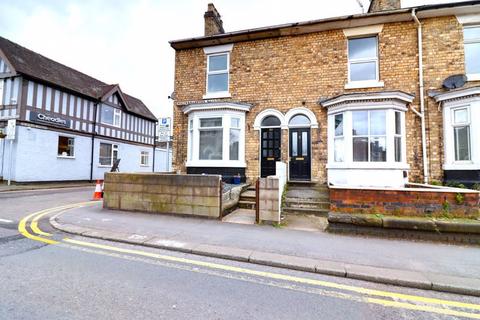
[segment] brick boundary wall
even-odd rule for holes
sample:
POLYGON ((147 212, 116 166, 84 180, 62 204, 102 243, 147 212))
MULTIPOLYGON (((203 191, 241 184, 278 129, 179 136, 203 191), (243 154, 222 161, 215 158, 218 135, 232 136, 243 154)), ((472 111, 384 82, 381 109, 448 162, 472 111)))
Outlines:
POLYGON ((336 212, 378 214, 404 216, 443 216, 459 218, 476 218, 480 217, 480 193, 472 190, 461 190, 457 189, 449 191, 434 189, 407 188, 403 189, 384 189, 378 188, 359 189, 336 187, 330 187, 330 210, 336 212))
POLYGON ((103 207, 107 209, 134 211, 153 213, 176 214, 207 217, 212 218, 220 218, 221 214, 222 190, 221 177, 217 175, 191 175, 148 173, 106 173, 104 184, 104 198, 103 207))

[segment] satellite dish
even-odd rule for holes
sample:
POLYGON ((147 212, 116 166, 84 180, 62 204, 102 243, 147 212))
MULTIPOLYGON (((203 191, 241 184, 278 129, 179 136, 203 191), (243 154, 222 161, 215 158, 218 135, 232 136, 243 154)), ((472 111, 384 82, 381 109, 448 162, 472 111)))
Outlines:
POLYGON ((458 74, 460 75, 453 75, 446 78, 443 83, 443 87, 450 90, 451 89, 460 88, 464 86, 467 81, 467 77, 463 74, 458 74))

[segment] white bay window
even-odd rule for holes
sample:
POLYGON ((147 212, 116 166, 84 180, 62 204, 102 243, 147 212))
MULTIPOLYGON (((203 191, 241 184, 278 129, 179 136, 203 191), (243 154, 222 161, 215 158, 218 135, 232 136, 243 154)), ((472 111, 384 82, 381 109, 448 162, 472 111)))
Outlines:
POLYGON ((409 166, 406 162, 405 123, 405 114, 407 110, 407 103, 413 102, 413 96, 400 92, 369 93, 344 95, 320 102, 323 106, 328 108, 328 162, 327 166, 329 183, 336 185, 387 187, 400 187, 404 185, 409 166))
POLYGON ((480 118, 480 87, 478 86, 443 93, 435 96, 435 100, 440 103, 443 110, 444 160, 443 169, 447 172, 457 171, 480 170, 480 145, 477 138, 480 137, 480 126, 479 122, 475 120, 480 118))
POLYGON ((245 112, 251 108, 243 104, 227 103, 205 103, 207 104, 189 105, 183 108, 184 113, 188 114, 188 123, 189 127, 188 134, 187 167, 245 167, 245 112))

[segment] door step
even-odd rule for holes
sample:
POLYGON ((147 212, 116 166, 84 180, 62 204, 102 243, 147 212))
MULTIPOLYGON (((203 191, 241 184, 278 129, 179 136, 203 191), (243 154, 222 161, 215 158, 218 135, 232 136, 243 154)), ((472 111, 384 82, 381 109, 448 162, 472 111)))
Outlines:
POLYGON ((328 209, 308 208, 296 208, 284 207, 282 211, 283 214, 294 215, 313 215, 321 217, 327 217, 330 210, 328 209))
POLYGON ((255 201, 251 201, 239 200, 238 204, 238 208, 246 209, 250 209, 254 210, 256 206, 256 202, 255 201))
POLYGON ((321 199, 314 199, 316 200, 310 199, 286 198, 285 202, 285 207, 288 208, 298 208, 325 209, 329 209, 330 207, 330 203, 327 198, 321 200, 325 200, 323 201, 318 201, 321 199))

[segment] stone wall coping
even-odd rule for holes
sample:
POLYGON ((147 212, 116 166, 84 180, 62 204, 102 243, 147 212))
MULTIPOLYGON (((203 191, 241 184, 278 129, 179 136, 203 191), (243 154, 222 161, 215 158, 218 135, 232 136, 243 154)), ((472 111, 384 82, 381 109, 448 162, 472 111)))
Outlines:
POLYGON ((449 187, 439 186, 435 186, 419 184, 413 184, 419 186, 423 187, 407 188, 406 187, 400 188, 376 187, 359 187, 343 185, 335 185, 337 186, 331 185, 329 187, 330 189, 339 190, 345 189, 346 190, 354 190, 377 191, 389 191, 412 192, 425 192, 448 193, 465 193, 480 194, 480 191, 473 190, 469 189, 465 189, 449 187))

